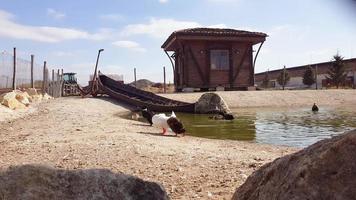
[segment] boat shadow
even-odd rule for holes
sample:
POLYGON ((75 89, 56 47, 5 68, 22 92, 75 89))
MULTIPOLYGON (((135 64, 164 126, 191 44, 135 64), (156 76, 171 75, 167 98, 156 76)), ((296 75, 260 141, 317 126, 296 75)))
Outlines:
POLYGON ((164 137, 176 137, 178 136, 172 135, 163 135, 159 133, 144 132, 138 132, 136 133, 147 135, 157 136, 164 137))
POLYGON ((129 105, 129 104, 124 103, 120 102, 115 99, 110 97, 111 96, 105 95, 101 95, 103 96, 92 97, 95 98, 100 99, 106 101, 107 101, 114 104, 122 107, 128 110, 133 111, 137 111, 138 109, 137 107, 129 105))
POLYGON ((151 125, 147 124, 141 124, 135 123, 131 125, 138 126, 149 127, 153 127, 151 125))

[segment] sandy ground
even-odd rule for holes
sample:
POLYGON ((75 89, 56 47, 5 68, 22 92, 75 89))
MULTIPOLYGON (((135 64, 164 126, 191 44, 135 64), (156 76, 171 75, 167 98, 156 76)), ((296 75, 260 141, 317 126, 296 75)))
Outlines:
POLYGON ((158 135, 161 130, 156 129, 138 121, 128 120, 119 117, 126 109, 111 102, 107 99, 91 98, 59 98, 36 106, 34 112, 19 119, 4 122, 0 122, 0 168, 4 169, 11 165, 17 165, 34 163, 67 169, 94 168, 106 168, 116 172, 121 172, 137 176, 144 179, 161 183, 166 189, 172 199, 230 199, 235 189, 244 182, 248 175, 265 163, 269 162, 279 157, 293 152, 297 149, 235 141, 212 140, 187 136, 182 138, 158 135))
POLYGON ((26 109, 12 110, 0 104, 0 123, 5 121, 17 119, 23 117, 27 115, 29 115, 37 111, 38 103, 37 104, 33 104, 26 109))
MULTIPOLYGON (((283 90, 269 91, 233 91, 215 92, 222 96, 230 108, 247 107, 272 107, 281 106, 285 107, 300 106, 312 106, 314 102, 318 105, 326 106, 330 106, 348 104, 356 104, 356 90, 348 89, 350 90, 289 90, 281 91, 283 90)), ((163 96, 174 99, 189 102, 196 102, 203 93, 182 93, 178 94, 176 93, 174 94, 160 94, 163 96)))

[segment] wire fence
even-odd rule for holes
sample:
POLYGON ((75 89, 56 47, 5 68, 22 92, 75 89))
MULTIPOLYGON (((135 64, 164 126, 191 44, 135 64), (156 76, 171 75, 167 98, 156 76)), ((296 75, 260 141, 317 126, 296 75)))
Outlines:
POLYGON ((62 77, 60 70, 49 70, 45 63, 39 64, 34 61, 36 57, 32 55, 27 59, 21 58, 16 56, 16 50, 14 47, 14 52, 11 53, 7 51, 0 52, 0 94, 4 92, 10 91, 14 89, 24 90, 28 88, 35 88, 39 90, 44 90, 43 92, 53 91, 53 88, 51 88, 52 82, 56 81, 60 81, 62 77), (15 82, 13 80, 15 76, 15 82))

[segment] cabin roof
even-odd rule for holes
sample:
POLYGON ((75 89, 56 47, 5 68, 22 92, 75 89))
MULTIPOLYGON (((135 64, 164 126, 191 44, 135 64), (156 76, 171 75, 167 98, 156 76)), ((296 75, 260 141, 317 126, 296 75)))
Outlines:
POLYGON ((232 40, 238 41, 239 38, 259 38, 258 42, 255 43, 263 42, 268 35, 264 33, 260 32, 253 32, 242 30, 231 29, 223 28, 225 29, 217 28, 191 28, 189 29, 184 29, 173 32, 162 45, 161 48, 168 49, 174 41, 178 38, 184 39, 207 40, 232 40))

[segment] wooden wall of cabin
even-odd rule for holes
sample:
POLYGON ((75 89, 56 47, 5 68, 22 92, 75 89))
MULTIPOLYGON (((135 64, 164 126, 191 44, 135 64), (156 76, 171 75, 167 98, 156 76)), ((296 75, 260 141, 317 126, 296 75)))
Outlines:
POLYGON ((177 70, 179 75, 178 88, 192 87, 193 88, 214 88, 218 86, 223 86, 227 88, 234 87, 247 87, 253 85, 253 76, 251 78, 251 74, 253 75, 252 58, 252 46, 247 43, 218 42, 206 41, 182 41, 180 49, 175 53, 177 54, 176 63, 177 70), (230 64, 233 70, 224 70, 210 70, 210 49, 225 49, 230 50, 230 64), (233 79, 233 84, 230 86, 230 79, 233 79), (243 61, 240 60, 244 57, 243 61))
POLYGON ((233 87, 245 87, 252 86, 254 85, 253 80, 254 69, 253 68, 253 62, 252 45, 248 43, 234 43, 232 47, 233 72, 233 87))
POLYGON ((202 41, 188 41, 190 42, 185 42, 183 43, 184 49, 184 79, 183 83, 184 87, 192 87, 201 88, 208 87, 208 73, 206 55, 206 43, 202 41))

